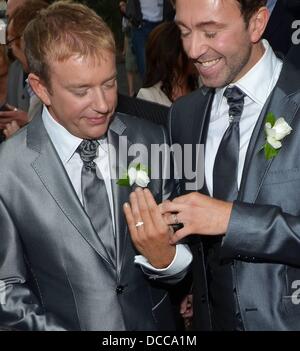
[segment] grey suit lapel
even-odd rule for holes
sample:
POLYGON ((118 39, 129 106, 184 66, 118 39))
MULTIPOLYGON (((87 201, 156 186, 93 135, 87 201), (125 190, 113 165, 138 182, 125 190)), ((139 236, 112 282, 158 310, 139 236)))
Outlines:
MULTIPOLYGON (((201 106, 197 106, 197 111, 195 111, 194 116, 197 116, 197 118, 194 118, 193 127, 193 145, 201 144, 206 145, 206 141, 209 125, 211 110, 212 105, 214 97, 214 89, 204 87, 201 88, 201 93, 205 99, 199 101, 201 106), (203 118, 199 118, 199 113, 203 114, 203 118)), ((204 183, 202 188, 200 192, 209 196, 209 193, 206 182, 204 176, 204 183)), ((198 162, 195 156, 197 152, 193 151, 193 164, 192 164, 194 171, 198 162)), ((206 167, 203 163, 202 167, 206 167)))
MULTIPOLYGON (((287 123, 291 125, 299 106, 293 99, 293 95, 299 88, 298 84, 299 80, 295 76, 296 72, 294 67, 286 61, 283 66, 281 74, 275 88, 274 89, 264 107, 260 115, 250 141, 246 157, 238 199, 250 203, 254 203, 257 198, 261 187, 274 159, 266 160, 263 151, 259 151, 262 146, 265 142, 265 135, 264 131, 265 119, 268 112, 273 112, 277 118, 284 117, 287 123)), ((283 139, 283 146, 277 157, 280 157, 280 153, 285 149, 285 142, 283 139)), ((291 135, 286 138, 292 137, 292 133, 291 135)))
POLYGON ((50 139, 47 133, 41 118, 37 116, 28 126, 27 146, 37 152, 38 155, 31 165, 45 187, 57 205, 80 234, 95 250, 105 261, 112 265, 113 264, 104 246, 99 237, 93 228, 88 217, 85 212, 64 168, 50 139))
POLYGON ((112 179, 111 181, 114 205, 115 228, 116 236, 117 260, 117 266, 121 267, 125 252, 126 246, 128 242, 128 230, 127 225, 123 211, 123 204, 129 200, 129 196, 132 189, 129 187, 121 186, 117 184, 117 180, 128 170, 128 167, 133 158, 128 156, 128 148, 133 144, 127 137, 125 132, 126 130, 126 126, 119 118, 117 113, 108 131, 108 143, 116 152, 116 158, 113 156, 114 152, 110 152, 110 162, 111 174, 115 174, 117 179, 112 179))

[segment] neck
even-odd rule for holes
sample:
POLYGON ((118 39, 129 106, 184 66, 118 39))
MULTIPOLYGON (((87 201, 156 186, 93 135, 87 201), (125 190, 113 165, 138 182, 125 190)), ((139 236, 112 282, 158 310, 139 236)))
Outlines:
POLYGON ((265 52, 266 49, 265 48, 262 41, 260 39, 260 41, 254 44, 251 51, 250 57, 247 63, 243 69, 237 77, 233 83, 237 81, 247 74, 259 61, 263 56, 265 52))

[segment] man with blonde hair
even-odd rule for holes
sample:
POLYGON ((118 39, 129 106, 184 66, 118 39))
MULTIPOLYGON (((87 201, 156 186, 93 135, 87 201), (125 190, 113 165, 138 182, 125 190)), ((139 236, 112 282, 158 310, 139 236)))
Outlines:
MULTIPOLYGON (((126 157, 114 158, 113 150, 126 152, 128 145, 140 144, 144 146, 141 157, 145 157, 152 144, 166 144, 166 135, 164 129, 133 117, 115 113, 117 94, 115 54, 115 44, 111 31, 101 18, 84 5, 66 2, 57 2, 41 12, 27 27, 24 34, 25 50, 30 69, 29 80, 34 91, 44 104, 42 113, 0 148, 0 221, 1 225, 0 240, 0 279, 6 286, 6 303, 0 306, 0 325, 20 330, 170 330, 174 328, 172 309, 165 283, 176 282, 184 278, 186 269, 168 271, 168 268, 175 255, 190 254, 184 247, 169 245, 169 227, 162 221, 159 212, 153 214, 153 225, 140 256, 131 241, 122 212, 122 205, 129 198, 130 187, 120 187, 112 176, 113 169, 128 169, 129 161, 126 157), (140 265, 148 272, 148 276, 144 275, 140 265)), ((148 186, 158 202, 167 198, 173 189, 173 183, 165 178, 163 172, 158 179, 152 179, 148 186)), ((164 169, 165 157, 156 161, 160 170, 164 169)), ((143 223, 139 220, 135 225, 143 234, 143 223)), ((137 190, 137 196, 141 199, 143 192, 137 190)))

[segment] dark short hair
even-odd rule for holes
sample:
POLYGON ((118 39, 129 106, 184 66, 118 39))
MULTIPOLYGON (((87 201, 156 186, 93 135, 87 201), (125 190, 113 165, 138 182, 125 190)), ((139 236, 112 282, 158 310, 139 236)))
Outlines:
MULTIPOLYGON (((236 0, 239 4, 241 10, 241 14, 243 15, 245 23, 248 25, 250 20, 250 19, 255 12, 259 10, 259 8, 266 6, 267 2, 267 0, 236 0)), ((172 0, 175 6, 176 3, 176 0, 172 0)))
POLYGON ((241 13, 243 16, 246 24, 248 25, 251 18, 255 12, 256 12, 262 7, 266 6, 267 2, 267 0, 237 0, 237 1, 239 4, 241 11, 241 13))

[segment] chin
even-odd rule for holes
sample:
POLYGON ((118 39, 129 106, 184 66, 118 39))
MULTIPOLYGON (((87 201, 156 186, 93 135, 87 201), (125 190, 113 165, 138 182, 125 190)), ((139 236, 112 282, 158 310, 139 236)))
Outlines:
POLYGON ((106 135, 108 128, 108 126, 101 126, 101 128, 94 128, 93 130, 89 130, 87 134, 89 136, 86 138, 91 139, 99 139, 105 135, 106 135))

